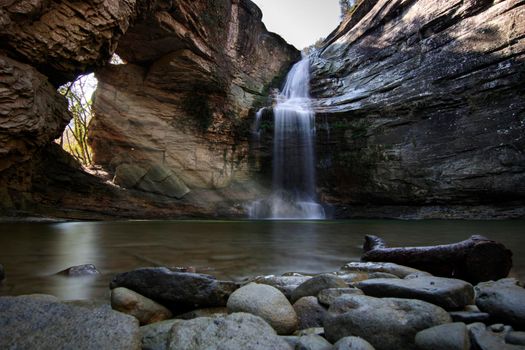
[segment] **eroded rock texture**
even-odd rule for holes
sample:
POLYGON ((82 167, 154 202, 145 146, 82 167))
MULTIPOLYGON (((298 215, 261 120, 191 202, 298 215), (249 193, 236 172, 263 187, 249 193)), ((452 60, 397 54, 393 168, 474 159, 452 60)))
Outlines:
POLYGON ((312 94, 318 98, 318 171, 320 188, 325 202, 335 204, 337 216, 469 217, 523 217, 525 211, 522 204, 525 192, 525 2, 517 0, 495 1, 364 0, 327 40, 325 46, 312 62, 312 94))
MULTIPOLYGON (((201 1, 175 1, 171 7, 160 6, 148 16, 142 19, 121 39, 117 52, 127 64, 110 66, 96 71, 99 84, 96 94, 95 115, 90 132, 96 163, 104 166, 119 177, 123 167, 141 169, 135 176, 139 179, 152 167, 162 166, 175 176, 178 184, 191 190, 227 188, 234 182, 244 183, 250 179, 248 156, 249 116, 253 116, 255 106, 267 97, 272 80, 285 74, 292 63, 300 57, 298 51, 275 34, 268 33, 262 23, 260 10, 249 1, 201 1)), ((130 187, 151 192, 137 184, 130 187)), ((172 197, 182 197, 188 191, 179 190, 180 195, 172 197)))

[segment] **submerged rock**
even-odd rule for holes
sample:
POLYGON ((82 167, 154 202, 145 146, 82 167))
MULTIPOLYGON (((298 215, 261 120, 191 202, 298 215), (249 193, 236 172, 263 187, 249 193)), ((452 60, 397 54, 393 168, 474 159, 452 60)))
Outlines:
POLYGON ((108 305, 93 309, 64 304, 49 296, 22 296, 18 297, 0 297, 0 349, 64 349, 68 348, 83 349, 140 349, 140 338, 138 321, 134 317, 111 310, 108 305))
POLYGON ((193 273, 174 272, 164 267, 157 268, 142 268, 116 275, 111 283, 111 288, 124 287, 132 290, 165 306, 176 312, 182 312, 201 307, 225 306, 229 296, 232 292, 238 288, 237 284, 233 282, 216 280, 211 276, 193 273))
POLYGON ((230 315, 211 318, 206 317, 198 318, 191 320, 176 322, 171 330, 168 341, 168 349, 173 350, 185 349, 189 350, 212 349, 231 349, 264 350, 272 349, 279 350, 290 350, 292 349, 286 341, 280 338, 272 327, 265 322, 262 318, 246 313, 235 313, 230 315))
POLYGON ((111 290, 111 305, 113 309, 130 315, 136 317, 139 321, 141 325, 144 325, 161 321, 171 318, 173 314, 168 309, 152 300, 145 297, 131 290, 121 287, 111 290))
POLYGON ((480 283, 475 287, 476 293, 476 304, 482 312, 489 313, 492 319, 498 320, 506 324, 514 325, 518 327, 525 328, 525 289, 519 285, 518 281, 511 278, 496 281, 492 281, 480 283))
POLYGON ((451 322, 451 319, 447 312, 440 307, 423 301, 417 300, 390 298, 379 298, 357 295, 343 295, 335 300, 330 307, 324 322, 326 338, 333 343, 346 336, 357 336, 363 338, 379 350, 402 349, 415 349, 414 338, 417 332, 430 327, 451 322))
POLYGON ((313 296, 307 297, 302 297, 292 305, 298 317, 298 329, 303 329, 319 327, 323 327, 323 321, 327 311, 319 302, 317 298, 313 296))
POLYGON ((241 312, 250 313, 260 317, 270 324, 278 334, 291 334, 298 328, 298 319, 295 310, 285 296, 277 289, 268 285, 252 283, 240 288, 231 294, 227 303, 227 307, 230 312, 241 312))
POLYGON ((90 276, 99 275, 100 273, 95 266, 96 265, 90 264, 82 264, 84 265, 79 265, 70 267, 56 274, 72 277, 79 277, 90 276))
POLYGON ((459 309, 474 302, 474 290, 471 284, 461 280, 431 276, 407 279, 374 279, 360 282, 356 285, 360 289, 367 295, 378 297, 390 297, 416 299, 423 300, 429 302, 447 309, 459 309))
POLYGON ((438 350, 470 350, 470 342, 468 329, 464 323, 448 323, 423 330, 417 333, 415 338, 415 342, 419 349, 438 350))
POLYGON ((319 292, 325 289, 332 288, 347 288, 348 284, 342 279, 334 275, 328 274, 322 274, 314 277, 304 282, 295 289, 292 293, 291 299, 293 303, 294 302, 305 296, 317 296, 319 292))

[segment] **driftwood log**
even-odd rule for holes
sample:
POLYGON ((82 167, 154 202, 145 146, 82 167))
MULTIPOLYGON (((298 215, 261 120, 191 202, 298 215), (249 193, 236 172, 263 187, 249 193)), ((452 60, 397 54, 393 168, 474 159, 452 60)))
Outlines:
POLYGON ((502 244, 478 235, 473 235, 468 239, 454 244, 417 247, 387 247, 383 239, 372 235, 365 235, 364 252, 361 260, 375 262, 390 262, 411 267, 428 272, 436 276, 458 278, 476 284, 481 281, 496 280, 507 277, 512 265, 512 252, 502 244))

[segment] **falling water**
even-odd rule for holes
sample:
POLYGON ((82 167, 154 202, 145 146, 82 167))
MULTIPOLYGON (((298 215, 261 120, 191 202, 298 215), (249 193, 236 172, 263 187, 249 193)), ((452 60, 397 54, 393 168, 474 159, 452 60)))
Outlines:
POLYGON ((311 108, 309 93, 310 68, 309 59, 306 57, 293 66, 287 77, 284 89, 277 99, 277 103, 273 110, 274 114, 273 178, 272 193, 270 197, 253 203, 249 209, 250 217, 255 218, 288 219, 325 219, 324 208, 316 202, 315 185, 314 143, 315 129, 315 114, 311 108))

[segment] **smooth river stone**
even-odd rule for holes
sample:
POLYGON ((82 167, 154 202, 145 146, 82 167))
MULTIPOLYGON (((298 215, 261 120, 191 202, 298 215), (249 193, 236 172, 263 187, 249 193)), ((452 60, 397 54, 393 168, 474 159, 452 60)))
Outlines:
POLYGON ((520 328, 525 328, 525 289, 519 285, 518 281, 512 278, 502 279, 502 280, 479 283, 475 288, 476 292, 476 304, 480 310, 490 314, 493 319, 498 320, 506 324, 514 325, 520 328))
POLYGON ((444 350, 470 350, 470 342, 468 329, 464 323, 448 323, 423 330, 417 333, 415 339, 416 345, 421 349, 444 350))
POLYGON ((364 295, 363 291, 357 288, 331 288, 320 291, 317 297, 320 303, 329 306, 339 297, 342 295, 351 294, 364 295))
POLYGON ((319 292, 325 289, 332 288, 345 288, 349 286, 344 280, 337 276, 329 274, 322 274, 314 277, 304 282, 295 289, 292 293, 291 298, 292 302, 294 302, 305 296, 317 296, 319 292))
POLYGON ((429 302, 447 309, 459 309, 474 302, 474 290, 472 285, 462 280, 430 276, 410 279, 374 279, 361 282, 356 285, 367 295, 378 297, 391 297, 413 299, 417 299, 429 302))
POLYGON ((417 332, 438 325, 451 322, 451 318, 445 310, 438 306, 418 300, 391 298, 378 298, 360 295, 344 295, 334 300, 329 309, 324 324, 326 338, 333 343, 346 336, 357 336, 366 340, 378 350, 385 350, 398 349, 411 350, 416 349, 414 339, 417 332))
POLYGON ((142 326, 144 325, 161 321, 171 318, 173 316, 170 310, 152 300, 124 287, 119 287, 111 290, 111 305, 114 310, 128 314, 137 318, 142 326))
POLYGON ((317 298, 312 296, 301 298, 292 305, 297 315, 298 319, 298 329, 303 329, 321 327, 323 326, 323 320, 325 316, 327 311, 319 302, 317 298))
POLYGON ((119 287, 124 287, 132 290, 169 308, 176 313, 188 311, 198 308, 205 307, 225 306, 229 296, 232 292, 239 287, 236 283, 228 281, 220 281, 208 275, 192 273, 176 272, 164 267, 159 267, 155 268, 142 268, 116 275, 110 285, 112 289, 119 287))
POLYGON ((292 292, 301 284, 312 278, 309 276, 295 275, 290 276, 276 276, 272 275, 255 277, 252 281, 259 284, 266 284, 274 287, 278 289, 289 299, 291 299, 292 292))
POLYGON ((140 349, 140 342, 139 323, 134 317, 112 310, 109 305, 93 309, 61 303, 51 296, 35 295, 37 296, 4 297, 0 298, 0 349, 113 349, 117 350, 140 349))
POLYGON ((232 293, 228 300, 227 307, 230 312, 243 312, 252 314, 260 317, 273 327, 278 334, 291 334, 298 328, 298 319, 294 309, 284 294, 277 289, 271 286, 263 284, 250 283, 238 289, 232 293))
POLYGON ((230 315, 210 318, 208 317, 203 317, 190 320, 185 320, 175 323, 170 333, 168 341, 168 349, 173 350, 188 349, 186 350, 213 349, 232 349, 255 350, 291 350, 292 348, 286 341, 277 335, 274 329, 261 318, 252 314, 242 313, 235 313, 230 315))

